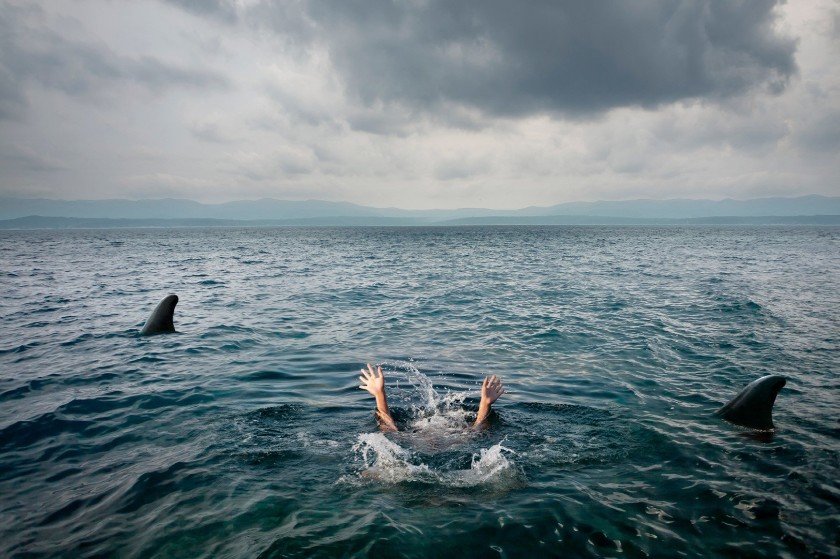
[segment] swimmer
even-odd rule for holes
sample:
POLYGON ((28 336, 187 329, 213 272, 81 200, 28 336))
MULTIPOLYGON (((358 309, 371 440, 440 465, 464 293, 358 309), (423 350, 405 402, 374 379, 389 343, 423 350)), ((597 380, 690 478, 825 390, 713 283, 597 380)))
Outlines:
MULTIPOLYGON (((391 415, 387 404, 384 375, 380 366, 375 371, 369 363, 366 370, 361 368, 362 375, 359 377, 361 384, 359 388, 367 391, 375 397, 377 409, 376 414, 382 431, 397 431, 398 429, 391 415)), ((477 416, 473 425, 476 429, 484 427, 490 412, 491 406, 505 391, 499 378, 495 374, 484 378, 481 390, 481 399, 477 416)))

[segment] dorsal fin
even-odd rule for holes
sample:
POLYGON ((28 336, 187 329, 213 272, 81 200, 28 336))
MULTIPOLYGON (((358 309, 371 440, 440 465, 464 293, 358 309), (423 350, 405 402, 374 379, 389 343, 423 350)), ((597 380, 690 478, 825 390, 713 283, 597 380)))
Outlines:
POLYGON ((179 300, 177 295, 171 294, 166 297, 161 301, 150 315, 141 331, 141 335, 152 335, 175 332, 173 317, 175 308, 179 300))
POLYGON ((786 382, 785 377, 777 375, 769 375, 760 378, 747 385, 742 391, 729 402, 717 411, 715 415, 739 425, 756 429, 767 430, 773 429, 772 410, 777 395, 786 382))

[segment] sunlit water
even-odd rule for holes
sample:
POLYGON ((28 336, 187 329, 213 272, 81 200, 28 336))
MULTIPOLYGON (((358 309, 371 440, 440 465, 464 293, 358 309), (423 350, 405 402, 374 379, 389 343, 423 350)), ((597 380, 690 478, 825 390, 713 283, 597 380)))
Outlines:
POLYGON ((840 551, 840 228, 736 228, 479 227, 475 228, 209 229, 0 232, 0 277, 3 287, 0 334, 0 556, 131 557, 472 556, 837 556, 840 551), (789 377, 775 407, 776 433, 761 436, 721 421, 710 414, 751 380, 770 373, 789 377), (383 363, 400 433, 378 433, 371 396, 358 389, 358 369, 366 362, 383 363), (482 376, 500 374, 508 388, 483 432, 470 431, 482 376), (175 335, 141 338, 137 332, 158 301, 170 291, 179 294, 175 335))

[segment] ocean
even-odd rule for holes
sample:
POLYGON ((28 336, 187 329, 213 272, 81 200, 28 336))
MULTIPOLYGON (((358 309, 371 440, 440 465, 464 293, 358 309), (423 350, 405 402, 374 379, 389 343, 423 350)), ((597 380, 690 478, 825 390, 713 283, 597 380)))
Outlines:
POLYGON ((759 557, 838 557, 840 545, 840 227, 750 227, 497 226, 493 227, 222 228, 0 231, 0 556, 6 557, 759 557), (760 433, 727 423, 711 415, 750 381, 769 373, 788 377, 774 408, 775 433, 760 433), (358 388, 359 369, 367 363, 382 364, 399 433, 378 431, 372 397, 358 388), (477 408, 480 383, 486 374, 500 375, 508 392, 494 405, 488 428, 477 432, 467 427, 477 408), (141 338, 138 332, 157 303, 169 293, 179 294, 175 334, 141 338))

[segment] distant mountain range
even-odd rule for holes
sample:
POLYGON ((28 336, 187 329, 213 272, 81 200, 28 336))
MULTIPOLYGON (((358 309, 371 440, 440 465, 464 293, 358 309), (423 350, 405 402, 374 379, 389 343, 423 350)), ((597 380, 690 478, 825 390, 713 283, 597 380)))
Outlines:
POLYGON ((182 199, 124 200, 71 200, 0 198, 0 228, 136 227, 173 226, 322 225, 467 225, 496 224, 588 224, 741 223, 840 223, 840 197, 811 195, 791 198, 778 197, 743 200, 724 199, 719 201, 681 199, 659 200, 644 199, 620 201, 574 202, 545 207, 529 207, 516 210, 498 210, 475 208, 448 210, 414 210, 369 207, 348 203, 313 200, 295 201, 268 199, 209 204, 182 199))

